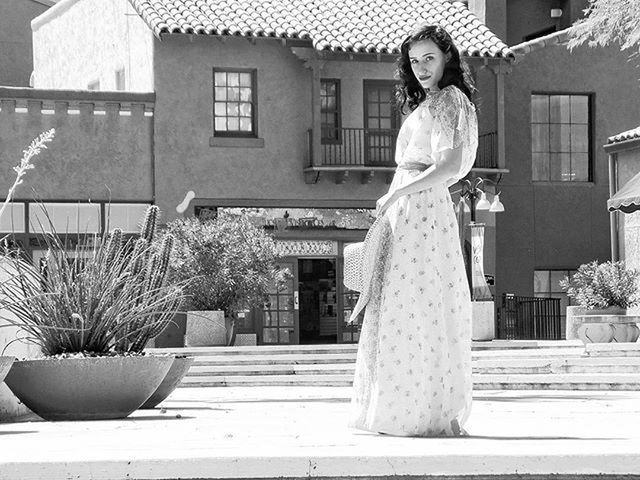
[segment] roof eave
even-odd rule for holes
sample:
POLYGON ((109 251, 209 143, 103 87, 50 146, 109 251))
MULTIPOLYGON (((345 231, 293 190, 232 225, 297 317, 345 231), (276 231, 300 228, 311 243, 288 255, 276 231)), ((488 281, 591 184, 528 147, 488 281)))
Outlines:
POLYGON ((623 151, 640 148, 640 137, 636 137, 625 140, 608 143, 602 146, 607 154, 616 153, 623 151))

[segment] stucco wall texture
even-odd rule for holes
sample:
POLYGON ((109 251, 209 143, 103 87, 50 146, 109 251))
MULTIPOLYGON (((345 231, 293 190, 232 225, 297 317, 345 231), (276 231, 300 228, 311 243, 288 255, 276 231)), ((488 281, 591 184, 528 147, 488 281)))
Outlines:
POLYGON ((29 86, 29 80, 33 69, 32 46, 32 40, 30 24, 31 20, 45 11, 48 7, 40 3, 29 0, 1 0, 0 5, 0 85, 9 86, 29 86))
POLYGON ((587 47, 578 48, 571 52, 561 45, 533 51, 516 64, 506 81, 506 147, 507 167, 510 171, 501 182, 501 199, 505 205, 505 212, 497 216, 497 291, 528 295, 533 294, 533 270, 538 269, 576 269, 580 264, 596 259, 602 261, 610 259, 609 216, 605 205, 609 194, 607 156, 602 148, 610 134, 626 130, 637 124, 637 113, 640 109, 640 101, 638 79, 640 72, 617 47, 592 49, 587 47), (532 182, 530 109, 532 93, 589 93, 594 95, 591 116, 593 126, 591 144, 593 163, 593 182, 532 182), (610 77, 615 73, 616 80, 614 89, 610 77))
POLYGON ((126 0, 63 0, 32 22, 35 72, 34 84, 35 88, 86 89, 90 82, 100 81, 100 90, 116 90, 116 70, 125 69, 126 91, 153 92, 153 35, 126 0))

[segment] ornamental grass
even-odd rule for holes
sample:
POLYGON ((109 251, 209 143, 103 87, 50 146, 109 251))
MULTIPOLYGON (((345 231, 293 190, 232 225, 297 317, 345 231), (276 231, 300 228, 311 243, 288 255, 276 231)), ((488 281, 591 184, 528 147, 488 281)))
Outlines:
POLYGON ((25 340, 38 344, 45 355, 81 354, 88 355, 107 355, 140 353, 148 342, 165 328, 178 310, 183 299, 182 286, 167 282, 167 270, 173 243, 173 238, 167 235, 160 244, 153 245, 158 213, 157 206, 150 206, 143 223, 140 236, 124 241, 122 230, 116 229, 109 235, 85 235, 86 242, 78 242, 74 250, 67 249, 63 240, 56 233, 51 220, 45 211, 47 227, 40 230, 53 232, 42 236, 47 253, 40 266, 33 266, 17 253, 5 255, 2 265, 8 279, 0 284, 0 307, 12 314, 4 316, 8 323, 20 327, 26 334, 25 340))

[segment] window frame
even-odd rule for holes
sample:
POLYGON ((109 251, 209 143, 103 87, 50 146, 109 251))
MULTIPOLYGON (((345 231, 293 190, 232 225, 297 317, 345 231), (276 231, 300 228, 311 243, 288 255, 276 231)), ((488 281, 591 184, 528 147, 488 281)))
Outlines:
MULTIPOLYGON (((341 86, 340 79, 336 78, 320 78, 321 88, 322 93, 322 83, 333 83, 335 86, 336 106, 334 110, 322 110, 322 103, 320 108, 321 118, 321 144, 342 144, 342 114, 341 91, 341 86), (337 138, 330 138, 322 136, 322 113, 334 113, 337 119, 335 129, 336 127, 338 133, 337 138)), ((320 101, 322 102, 322 95, 320 95, 320 101)))
MULTIPOLYGON (((594 168, 595 154, 594 149, 595 127, 595 92, 555 91, 531 91, 529 97, 529 124, 530 146, 529 150, 531 170, 531 179, 532 183, 541 184, 551 184, 574 185, 576 186, 594 184, 594 168), (561 180, 549 179, 538 180, 534 178, 533 157, 533 153, 558 153, 556 152, 533 152, 533 145, 534 141, 532 127, 534 123, 531 118, 532 116, 532 100, 535 95, 545 96, 549 97, 554 96, 578 96, 587 97, 587 163, 587 180, 571 180, 565 181, 561 180)), ((550 120, 545 125, 551 125, 550 120)), ((571 122, 565 125, 573 125, 571 122)), ((578 154, 584 152, 574 152, 578 154)))
POLYGON ((258 126, 257 122, 258 116, 258 109, 257 74, 257 68, 214 67, 212 70, 212 96, 213 100, 212 109, 212 125, 213 137, 226 138, 258 138, 258 126), (252 127, 252 131, 220 131, 216 130, 215 125, 216 116, 215 109, 216 98, 215 93, 215 73, 249 73, 251 76, 251 97, 252 113, 251 117, 252 127))

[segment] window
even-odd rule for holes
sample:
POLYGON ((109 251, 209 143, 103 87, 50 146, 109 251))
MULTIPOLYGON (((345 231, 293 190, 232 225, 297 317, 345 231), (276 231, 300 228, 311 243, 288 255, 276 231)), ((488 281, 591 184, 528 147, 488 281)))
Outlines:
POLYGON ((321 127, 322 135, 321 137, 322 143, 341 143, 341 115, 340 92, 340 84, 339 80, 333 79, 322 79, 320 96, 321 104, 321 127))
POLYGON ((95 80, 88 83, 88 90, 100 90, 100 82, 99 80, 95 80))
POLYGON ((256 70, 236 69, 214 69, 214 135, 221 136, 257 137, 256 120, 256 70))
POLYGON ((126 89, 125 69, 120 69, 115 72, 115 86, 116 90, 121 91, 127 90, 126 89))
POLYGON ((532 94, 531 99, 531 123, 533 175, 533 181, 591 182, 590 165, 590 95, 570 94, 532 94))
POLYGON ((42 205, 30 202, 28 211, 30 220, 29 225, 29 232, 36 233, 50 232, 52 226, 56 233, 60 235, 74 233, 96 233, 100 232, 101 226, 101 219, 100 204, 78 203, 42 203, 42 205))
POLYGON ((107 228, 111 231, 116 228, 120 228, 125 233, 136 233, 140 231, 140 225, 141 221, 145 216, 149 204, 109 203, 105 204, 105 222, 108 222, 107 228))
POLYGON ((560 298, 560 314, 563 325, 566 317, 566 307, 574 304, 572 300, 560 286, 559 282, 566 277, 572 278, 577 270, 536 270, 534 273, 534 297, 555 298, 560 298))

